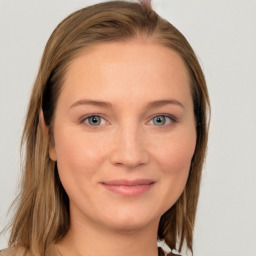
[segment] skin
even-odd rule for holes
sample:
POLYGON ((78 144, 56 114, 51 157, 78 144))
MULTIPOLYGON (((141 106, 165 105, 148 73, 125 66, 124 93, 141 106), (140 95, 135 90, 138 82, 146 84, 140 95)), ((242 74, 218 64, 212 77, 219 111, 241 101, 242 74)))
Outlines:
POLYGON ((157 245, 156 247, 158 225, 161 215, 169 209, 178 199, 185 187, 196 142, 196 133, 192 99, 190 90, 189 79, 185 66, 181 58, 172 50, 154 42, 141 39, 135 39, 125 42, 111 42, 99 44, 85 50, 72 61, 66 73, 62 90, 57 103, 53 132, 55 144, 50 147, 50 156, 53 161, 57 161, 60 179, 70 199, 70 209, 71 227, 67 234, 57 245, 63 256, 72 255, 84 255, 88 256, 105 255, 142 255, 157 256, 157 245), (121 195, 108 190, 101 183, 117 179, 133 180, 138 179, 149 179, 155 182, 149 190, 141 194, 133 196, 121 195), (89 115, 97 115, 102 117, 96 126, 91 125, 89 115), (157 125, 155 117, 168 115, 161 124, 157 125), (104 105, 84 103, 88 100, 109 103, 104 105), (161 104, 151 104, 159 100, 161 104))

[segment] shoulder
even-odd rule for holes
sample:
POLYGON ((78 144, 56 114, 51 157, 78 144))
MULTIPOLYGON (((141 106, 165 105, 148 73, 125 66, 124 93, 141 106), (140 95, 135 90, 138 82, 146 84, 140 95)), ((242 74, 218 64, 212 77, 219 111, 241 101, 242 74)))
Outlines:
POLYGON ((13 248, 8 248, 6 249, 0 250, 0 256, 10 256, 15 255, 15 249, 13 248))
POLYGON ((1 250, 0 251, 0 256, 30 256, 30 254, 28 250, 24 247, 12 247, 14 248, 9 248, 1 250))
MULTIPOLYGON (((18 246, 20 247, 14 247, 1 250, 0 251, 0 256, 33 256, 29 249, 26 248, 22 246, 18 246)), ((58 255, 58 254, 54 245, 50 245, 46 251, 45 255, 48 256, 54 256, 58 255)))

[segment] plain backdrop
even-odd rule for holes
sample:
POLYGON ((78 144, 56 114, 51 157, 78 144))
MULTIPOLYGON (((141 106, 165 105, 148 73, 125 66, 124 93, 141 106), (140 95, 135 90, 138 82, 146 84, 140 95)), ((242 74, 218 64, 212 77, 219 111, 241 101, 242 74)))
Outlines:
MULTIPOLYGON (((212 106, 212 117, 208 155, 204 171, 195 232, 194 256, 256 256, 256 63, 256 0, 153 0, 153 6, 156 11, 179 29, 187 38, 198 56, 207 80, 212 106)), ((56 25, 65 17, 72 12, 82 7, 102 1, 84 0, 0 0, 0 153, 0 230, 8 223, 11 213, 7 216, 7 211, 16 194, 20 175, 19 164, 19 144, 26 110, 32 85, 37 73, 41 56, 46 42, 56 25)), ((8 233, 0 237, 0 249, 7 246, 8 233)))

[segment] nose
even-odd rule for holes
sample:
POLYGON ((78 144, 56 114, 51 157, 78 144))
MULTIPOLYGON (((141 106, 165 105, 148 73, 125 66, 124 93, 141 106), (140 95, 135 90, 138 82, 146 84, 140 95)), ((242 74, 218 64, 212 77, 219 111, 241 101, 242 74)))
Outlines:
POLYGON ((112 164, 116 165, 120 165, 130 169, 146 164, 149 160, 149 156, 145 145, 146 141, 145 135, 144 135, 142 130, 141 130, 135 125, 131 125, 124 128, 118 129, 114 136, 111 153, 110 160, 112 164))

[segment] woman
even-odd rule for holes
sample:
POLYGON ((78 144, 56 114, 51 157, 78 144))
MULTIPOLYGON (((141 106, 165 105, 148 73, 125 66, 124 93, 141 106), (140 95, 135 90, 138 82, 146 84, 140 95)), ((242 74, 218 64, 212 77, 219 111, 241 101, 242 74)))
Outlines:
POLYGON ((2 255, 114 255, 164 255, 163 249, 157 248, 157 240, 162 240, 171 248, 180 251, 184 243, 192 251, 193 232, 202 170, 207 144, 207 113, 209 106, 209 99, 203 74, 194 52, 182 34, 168 22, 157 15, 152 9, 149 1, 143 1, 139 4, 120 1, 114 1, 91 6, 73 13, 59 24, 48 41, 42 59, 38 75, 33 88, 22 140, 26 147, 26 152, 22 188, 9 242, 10 248, 2 251, 2 255))

